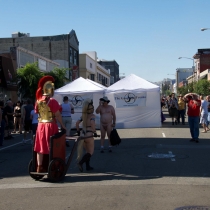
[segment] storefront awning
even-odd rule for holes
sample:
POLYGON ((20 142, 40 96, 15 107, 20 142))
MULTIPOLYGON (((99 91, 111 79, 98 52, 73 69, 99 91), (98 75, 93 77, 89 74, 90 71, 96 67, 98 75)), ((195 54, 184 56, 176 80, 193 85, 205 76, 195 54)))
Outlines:
POLYGON ((15 74, 13 65, 12 60, 12 59, 7 57, 1 56, 0 55, 0 59, 1 63, 0 61, 1 73, 1 83, 2 87, 6 87, 9 90, 17 90, 17 84, 15 78, 15 74))

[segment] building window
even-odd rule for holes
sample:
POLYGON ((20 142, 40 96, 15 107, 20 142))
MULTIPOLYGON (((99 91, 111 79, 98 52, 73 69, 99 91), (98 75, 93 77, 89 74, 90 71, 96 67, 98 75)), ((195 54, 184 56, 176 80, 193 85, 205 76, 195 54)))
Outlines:
POLYGON ((101 81, 101 74, 99 74, 99 79, 97 80, 101 81))
POLYGON ((92 68, 92 63, 90 63, 90 68, 92 68))
POLYGON ((107 86, 107 83, 108 79, 106 77, 105 79, 105 83, 107 86))
POLYGON ((77 65, 77 51, 74 51, 74 64, 77 65))
POLYGON ((89 75, 91 76, 91 80, 94 81, 95 81, 95 75, 93 74, 89 75))
POLYGON ((105 85, 105 77, 103 75, 102 81, 102 85, 106 86, 105 85))
POLYGON ((73 63, 73 51, 71 47, 70 49, 70 53, 69 51, 70 55, 70 63, 73 63))
POLYGON ((99 74, 97 72, 97 80, 99 80, 99 74))

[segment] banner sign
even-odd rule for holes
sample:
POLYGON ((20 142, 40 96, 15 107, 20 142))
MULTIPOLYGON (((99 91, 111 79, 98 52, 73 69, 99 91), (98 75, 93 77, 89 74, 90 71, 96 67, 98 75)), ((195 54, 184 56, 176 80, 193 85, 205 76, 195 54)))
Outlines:
POLYGON ((93 100, 93 94, 87 94, 89 95, 85 94, 87 95, 67 95, 69 99, 69 102, 75 107, 73 108, 78 110, 76 111, 81 110, 82 110, 82 108, 84 100, 88 98, 93 100))
POLYGON ((115 104, 116 102, 116 108, 122 108, 131 107, 142 106, 146 106, 146 92, 138 93, 128 92, 130 93, 126 93, 114 94, 115 104))

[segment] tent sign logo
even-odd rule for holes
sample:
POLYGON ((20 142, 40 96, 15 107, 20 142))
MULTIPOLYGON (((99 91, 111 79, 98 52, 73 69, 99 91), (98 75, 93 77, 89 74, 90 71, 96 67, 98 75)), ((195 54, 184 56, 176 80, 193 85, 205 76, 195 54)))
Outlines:
POLYGON ((136 107, 141 106, 146 106, 146 92, 142 92, 138 93, 126 92, 128 93, 120 93, 114 94, 115 104, 116 102, 116 108, 136 107))
POLYGON ((77 107, 81 107, 83 103, 83 99, 84 100, 81 96, 77 95, 73 97, 71 101, 74 106, 77 107))
POLYGON ((124 96, 124 101, 128 104, 132 104, 136 101, 137 97, 137 95, 136 97, 133 93, 129 93, 124 96))

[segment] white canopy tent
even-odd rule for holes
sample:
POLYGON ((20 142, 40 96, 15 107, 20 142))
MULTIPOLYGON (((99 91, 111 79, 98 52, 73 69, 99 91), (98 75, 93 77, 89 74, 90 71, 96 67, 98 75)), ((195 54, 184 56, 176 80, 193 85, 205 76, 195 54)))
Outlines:
MULTIPOLYGON (((75 114, 72 114, 72 128, 76 127, 75 126, 75 122, 79 119, 82 114, 82 107, 83 101, 87 98, 91 98, 93 101, 94 106, 97 107, 99 103, 99 99, 103 97, 105 92, 106 87, 101 87, 103 86, 99 84, 97 85, 81 77, 79 77, 79 78, 68 84, 60 88, 55 90, 54 98, 61 104, 63 101, 63 97, 68 95, 69 101, 73 105, 75 110, 75 114)), ((98 129, 100 123, 99 120, 99 115, 96 115, 96 123, 98 129)))
POLYGON ((115 83, 106 89, 105 94, 110 100, 110 105, 114 106, 116 113, 116 128, 130 128, 153 127, 161 127, 161 118, 160 95, 160 90, 159 86, 157 86, 133 74, 127 76, 121 80, 115 83))

